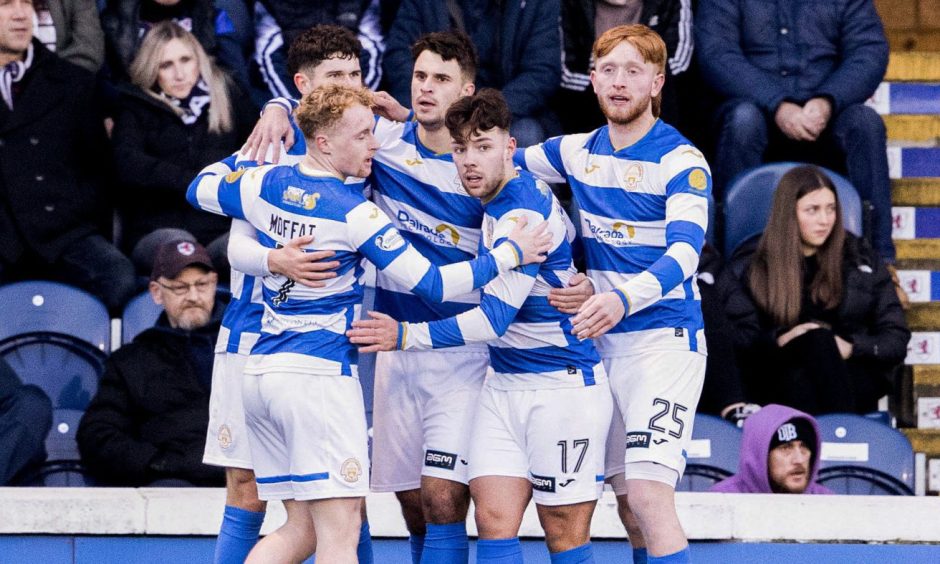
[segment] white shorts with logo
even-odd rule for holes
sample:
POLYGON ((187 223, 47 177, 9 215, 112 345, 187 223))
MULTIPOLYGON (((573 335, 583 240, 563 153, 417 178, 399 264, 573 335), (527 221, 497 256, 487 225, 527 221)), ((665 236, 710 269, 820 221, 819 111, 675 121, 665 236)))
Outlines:
POLYGON ((373 461, 371 483, 372 490, 378 492, 393 492, 419 489, 422 475, 468 484, 467 459, 472 418, 489 363, 488 352, 399 351, 378 353, 375 368, 373 419, 373 461))
POLYGON ((245 374, 243 396, 248 433, 260 500, 308 500, 365 496, 368 492, 368 478, 369 466, 365 414, 361 388, 358 378, 347 376, 323 376, 292 373, 269 373, 261 375, 245 374))
POLYGON ((615 403, 608 441, 605 476, 609 478, 625 472, 626 464, 640 462, 657 464, 673 470, 664 474, 670 476, 668 481, 652 474, 631 475, 628 471, 625 478, 651 479, 667 483, 674 477, 673 486, 681 479, 686 463, 685 451, 691 439, 694 419, 704 379, 706 355, 698 352, 669 350, 656 350, 625 356, 603 358, 615 403))
MULTIPOLYGON (((535 504, 550 506, 565 505, 597 500, 602 493, 604 481, 604 461, 606 441, 612 415, 613 403, 608 383, 603 381, 591 386, 534 390, 500 390, 485 384, 477 409, 470 446, 469 479, 487 476, 504 476, 526 478, 532 483, 535 504)), ((595 373, 604 371, 599 365, 595 373)))
POLYGON ((244 408, 242 398, 243 374, 248 355, 224 352, 215 353, 212 377, 212 385, 209 404, 209 422, 203 460, 206 464, 233 468, 252 469, 251 456, 245 424, 244 408))

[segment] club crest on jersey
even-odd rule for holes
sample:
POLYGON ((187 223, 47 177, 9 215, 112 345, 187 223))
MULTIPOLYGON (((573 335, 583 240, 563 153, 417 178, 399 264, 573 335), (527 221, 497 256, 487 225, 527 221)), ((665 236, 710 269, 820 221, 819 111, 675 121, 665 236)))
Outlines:
POLYGON ((705 190, 707 187, 707 177, 705 173, 702 169, 695 169, 689 174, 688 178, 688 182, 691 187, 697 190, 705 190))
POLYGON ((384 251, 392 251, 402 247, 405 243, 405 241, 399 232, 395 228, 390 228, 375 238, 374 242, 377 247, 384 251))
POLYGON ((230 428, 224 424, 220 426, 217 437, 220 447, 224 450, 230 448, 233 443, 232 435, 230 428))
POLYGON ((556 479, 553 477, 542 476, 531 474, 530 481, 534 490, 551 493, 556 493, 556 479))
POLYGON ((342 463, 341 470, 341 475, 344 481, 351 483, 358 482, 362 474, 362 464, 355 458, 349 458, 342 463))
POLYGON ((642 165, 638 163, 632 163, 627 169, 624 178, 626 187, 630 189, 636 189, 642 181, 644 176, 644 170, 642 165))
POLYGON ((286 189, 282 196, 282 203, 296 207, 300 207, 306 210, 311 210, 315 208, 321 196, 320 192, 309 194, 302 188, 290 186, 286 189))

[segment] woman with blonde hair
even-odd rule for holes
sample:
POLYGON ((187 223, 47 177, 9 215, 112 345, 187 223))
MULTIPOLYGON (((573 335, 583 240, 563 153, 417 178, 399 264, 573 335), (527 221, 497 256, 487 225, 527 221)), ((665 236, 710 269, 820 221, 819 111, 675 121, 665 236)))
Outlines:
POLYGON ((123 244, 132 255, 139 272, 149 272, 154 251, 164 241, 182 237, 197 240, 208 248, 215 259, 224 257, 225 239, 229 226, 228 221, 194 209, 185 202, 185 194, 189 183, 205 165, 219 160, 235 151, 250 132, 254 111, 247 99, 223 71, 217 68, 193 35, 170 20, 156 24, 147 32, 130 67, 131 84, 122 86, 113 137, 118 178, 121 184, 118 199, 124 220, 123 244))
POLYGON ((878 399, 890 391, 893 371, 903 361, 910 334, 888 270, 867 244, 844 230, 837 192, 831 179, 817 166, 797 166, 782 177, 775 192, 769 221, 745 272, 744 284, 757 308, 762 336, 749 351, 751 396, 757 403, 779 403, 813 414, 833 412, 867 412, 876 409, 878 399))

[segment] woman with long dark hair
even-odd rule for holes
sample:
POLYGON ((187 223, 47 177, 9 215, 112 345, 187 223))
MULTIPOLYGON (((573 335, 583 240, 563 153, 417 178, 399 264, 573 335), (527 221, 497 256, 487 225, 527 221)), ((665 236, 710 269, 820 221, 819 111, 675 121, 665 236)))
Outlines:
POLYGON ((890 391, 894 369, 903 361, 910 336, 891 278, 883 263, 865 243, 844 230, 837 192, 831 179, 815 166, 798 166, 782 176, 774 196, 770 218, 745 274, 745 285, 758 310, 762 336, 748 352, 750 398, 759 403, 780 403, 814 414, 833 412, 867 412, 876 409, 878 399, 890 391))

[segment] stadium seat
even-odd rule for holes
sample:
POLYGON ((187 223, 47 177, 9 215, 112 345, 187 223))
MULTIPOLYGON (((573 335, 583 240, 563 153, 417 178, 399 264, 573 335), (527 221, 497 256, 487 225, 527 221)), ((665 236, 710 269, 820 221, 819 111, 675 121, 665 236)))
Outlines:
POLYGON ((818 482, 839 494, 874 495, 914 495, 914 452, 907 438, 899 431, 867 417, 850 414, 830 414, 817 417, 823 442, 818 482))
MULTIPOLYGON (((741 174, 732 181, 726 192, 724 207, 724 248, 725 256, 730 257, 739 246, 762 233, 769 217, 774 191, 781 177, 792 168, 804 163, 785 162, 764 165, 741 174)), ((862 204, 857 192, 850 182, 844 177, 830 170, 823 168, 835 184, 842 210, 845 229, 854 235, 861 236, 863 231, 862 204)))
POLYGON ((737 471, 742 431, 737 426, 716 416, 698 413, 695 417, 692 438, 687 451, 687 463, 684 475, 676 488, 677 491, 687 491, 700 492, 707 491, 716 483, 732 475, 737 471))
POLYGON ((0 287, 0 300, 5 314, 0 322, 0 357, 10 365, 24 383, 37 385, 49 396, 53 406, 53 425, 46 442, 49 466, 65 461, 77 463, 79 458, 75 437, 78 421, 97 389, 110 341, 110 318, 104 305, 91 295, 67 285, 51 282, 21 282, 0 287))
POLYGON ((123 344, 130 343, 139 334, 145 330, 153 326, 163 311, 162 307, 154 302, 149 292, 144 292, 130 300, 124 309, 122 316, 121 331, 123 344))

